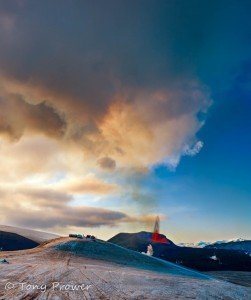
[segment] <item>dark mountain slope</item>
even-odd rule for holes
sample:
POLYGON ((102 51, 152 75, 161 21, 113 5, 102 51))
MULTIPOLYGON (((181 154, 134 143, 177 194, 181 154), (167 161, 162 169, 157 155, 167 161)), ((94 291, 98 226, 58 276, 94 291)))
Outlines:
POLYGON ((208 245, 204 248, 213 249, 221 249, 232 250, 245 251, 251 253, 251 242, 250 240, 246 240, 244 241, 234 241, 222 243, 216 243, 208 245))
POLYGON ((17 234, 8 232, 0 231, 0 248, 2 251, 6 251, 21 250, 33 248, 39 245, 38 243, 32 240, 17 234))

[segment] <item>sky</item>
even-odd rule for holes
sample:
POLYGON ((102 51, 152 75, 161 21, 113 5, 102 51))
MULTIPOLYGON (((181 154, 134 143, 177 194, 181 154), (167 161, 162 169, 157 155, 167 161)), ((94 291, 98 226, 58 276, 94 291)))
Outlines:
POLYGON ((0 223, 64 234, 79 232, 96 234, 100 238, 107 239, 120 232, 152 231, 157 214, 161 218, 160 230, 175 242, 211 241, 236 238, 251 239, 251 178, 250 173, 251 133, 251 36, 250 1, 199 1, 195 0, 135 1, 82 1, 78 0, 32 1, 22 0, 0 1, 0 223))

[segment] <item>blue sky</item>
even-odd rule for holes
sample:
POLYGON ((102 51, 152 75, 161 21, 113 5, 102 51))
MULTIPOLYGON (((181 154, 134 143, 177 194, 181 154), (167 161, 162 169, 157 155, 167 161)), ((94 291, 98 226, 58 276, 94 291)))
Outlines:
MULTIPOLYGON (((167 211, 170 204, 184 206, 188 211, 181 212, 174 217, 176 221, 172 226, 172 230, 176 231, 175 227, 175 223, 179 222, 180 231, 182 227, 187 229, 191 226, 200 233, 200 238, 203 238, 203 233, 210 238, 234 238, 240 235, 245 238, 249 238, 251 222, 250 217, 251 204, 250 199, 251 190, 250 183, 250 152, 251 148, 250 133, 250 119, 248 115, 250 108, 249 100, 239 100, 239 103, 227 100, 217 107, 213 108, 205 126, 199 134, 204 142, 204 146, 200 153, 195 157, 184 157, 174 172, 170 172, 165 166, 160 166, 153 171, 153 176, 158 178, 161 181, 154 185, 157 191, 162 185, 163 190, 160 196, 161 202, 167 211), (232 107, 229 111, 229 102, 232 107)), ((167 220, 165 226, 169 227, 167 220)), ((169 221, 172 223, 172 216, 169 221)))
MULTIPOLYGON (((163 227, 167 234, 173 234, 174 238, 190 241, 190 229, 195 232, 194 239, 229 239, 237 237, 250 238, 251 221, 250 217, 251 205, 251 178, 250 174, 251 164, 250 156, 251 150, 251 122, 250 113, 251 109, 250 70, 250 64, 247 60, 239 66, 240 72, 236 74, 229 85, 227 76, 223 85, 217 86, 211 85, 212 93, 214 102, 207 115, 207 119, 203 128, 199 131, 198 136, 204 143, 204 147, 196 157, 183 157, 177 168, 172 173, 164 164, 152 169, 151 178, 158 178, 157 182, 153 179, 153 186, 160 200, 161 205, 168 213, 170 205, 183 207, 184 211, 172 212, 169 220, 165 221, 163 227), (161 193, 158 192, 161 185, 161 193)), ((212 75, 211 81, 215 80, 212 75)))

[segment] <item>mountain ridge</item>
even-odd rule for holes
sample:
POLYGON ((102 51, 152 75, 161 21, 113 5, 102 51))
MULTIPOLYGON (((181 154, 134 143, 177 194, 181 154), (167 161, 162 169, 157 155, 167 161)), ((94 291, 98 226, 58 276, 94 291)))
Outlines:
POLYGON ((172 262, 194 269, 201 271, 233 270, 234 271, 251 271, 251 259, 249 252, 232 250, 233 249, 221 249, 206 247, 202 248, 186 247, 181 247, 169 240, 169 244, 156 243, 151 240, 152 233, 142 231, 144 232, 130 233, 119 233, 107 241, 135 251, 147 253, 147 245, 151 244, 153 249, 153 256, 164 260, 172 262))

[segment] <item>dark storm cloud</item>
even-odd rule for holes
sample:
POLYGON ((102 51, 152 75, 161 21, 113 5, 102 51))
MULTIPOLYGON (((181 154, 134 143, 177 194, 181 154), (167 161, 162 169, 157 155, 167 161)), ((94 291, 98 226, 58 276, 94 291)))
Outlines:
MULTIPOLYGON (((72 140, 85 150, 100 159, 108 155, 114 158, 118 166, 123 159, 122 164, 148 165, 160 162, 171 156, 175 156, 173 160, 178 161, 185 145, 191 147, 196 139, 195 134, 201 128, 196 114, 207 109, 210 103, 210 97, 207 89, 196 76, 195 64, 196 54, 200 49, 208 29, 206 25, 216 4, 208 5, 205 9, 199 1, 193 1, 189 5, 184 2, 160 1, 157 6, 155 1, 40 1, 15 1, 8 3, 2 1, 0 5, 1 9, 0 21, 5 25, 0 28, 0 39, 3 43, 0 48, 0 74, 3 86, 9 94, 16 93, 20 100, 15 102, 16 111, 23 106, 25 101, 32 112, 23 116, 20 131, 16 119, 7 117, 6 122, 0 128, 17 139, 22 135, 26 126, 43 132, 58 139, 62 137, 72 140), (142 160, 137 158, 148 143, 152 145, 151 156, 142 160), (159 152, 161 140, 163 151, 159 152), (125 129, 130 126, 130 130, 125 129)), ((110 161, 109 169, 115 168, 110 161)))
MULTIPOLYGON (((217 35, 224 26, 221 19, 221 14, 232 27, 233 23, 229 21, 236 7, 235 2, 215 1, 194 1, 127 1, 13 1, 9 2, 1 1, 1 13, 0 17, 4 25, 0 31, 0 36, 2 43, 0 50, 0 59, 1 72, 9 78, 49 91, 48 95, 56 95, 53 101, 60 102, 62 106, 70 108, 74 105, 75 111, 86 112, 91 112, 93 117, 99 116, 104 114, 113 95, 120 91, 124 91, 129 87, 149 90, 165 88, 182 79, 190 78, 196 74, 196 68, 206 53, 210 58, 210 50, 205 48, 209 41, 215 40, 215 45, 211 44, 212 54, 217 45, 217 35)), ((129 94, 125 99, 132 101, 129 94)), ((245 8, 245 0, 240 7, 245 8)), ((225 42, 218 37, 220 44, 225 42)), ((183 109, 183 100, 180 104, 183 109)))
MULTIPOLYGON (((224 77, 225 73, 219 69, 232 65, 230 60, 239 61, 241 49, 238 45, 244 42, 249 33, 247 20, 248 2, 225 1, 142 1, 29 1, 0 1, 0 30, 0 74, 3 87, 7 90, 6 102, 12 93, 18 94, 20 100, 15 102, 15 108, 18 112, 27 102, 27 109, 30 113, 23 113, 20 130, 16 118, 7 116, 0 124, 1 131, 17 139, 22 135, 26 126, 45 133, 58 139, 66 136, 100 159, 109 154, 119 166, 121 159, 125 165, 129 160, 133 163, 147 145, 152 145, 151 153, 160 151, 160 140, 163 145, 163 152, 155 154, 156 159, 147 158, 139 164, 147 165, 170 160, 178 162, 185 149, 193 147, 196 140, 196 134, 203 123, 197 118, 199 113, 206 112, 211 102, 208 88, 198 75, 208 79, 217 67, 217 77, 224 77), (229 49, 227 53, 223 53, 221 49, 229 49), (48 120, 48 126, 42 120, 48 120), (116 149, 120 149, 121 156, 116 149), (207 60, 211 66, 206 65, 207 60)), ((9 114, 8 106, 6 113, 3 106, 2 115, 9 114)))
MULTIPOLYGON (((193 75, 195 58, 201 47, 207 31, 207 23, 215 5, 208 5, 206 9, 196 1, 188 2, 159 1, 158 5, 153 1, 110 1, 106 2, 98 1, 44 1, 40 2, 32 1, 13 2, 8 5, 2 1, 2 20, 11 19, 13 24, 11 32, 2 28, 0 36, 4 42, 0 50, 0 64, 2 73, 7 77, 32 86, 37 86, 57 96, 53 101, 59 102, 64 106, 69 107, 75 105, 76 110, 87 111, 91 112, 94 116, 103 115, 111 98, 116 92, 130 88, 152 89, 163 88, 181 78, 193 75)), ((132 100, 128 94, 127 101, 132 100)))

